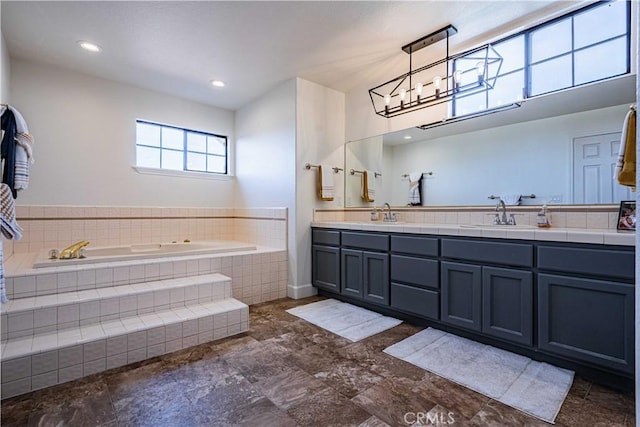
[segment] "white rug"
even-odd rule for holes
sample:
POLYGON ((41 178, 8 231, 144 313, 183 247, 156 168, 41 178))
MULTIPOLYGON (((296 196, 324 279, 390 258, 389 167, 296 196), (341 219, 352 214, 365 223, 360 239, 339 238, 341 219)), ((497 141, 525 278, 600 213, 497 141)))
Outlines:
POLYGON ((289 313, 354 342, 358 341, 393 327, 403 322, 394 318, 384 316, 380 314, 346 303, 333 299, 328 299, 286 310, 289 313))
POLYGON ((385 349, 384 352, 448 379, 547 422, 553 423, 572 384, 574 372, 543 363, 534 361, 529 358, 473 341, 431 328, 428 328, 385 349))

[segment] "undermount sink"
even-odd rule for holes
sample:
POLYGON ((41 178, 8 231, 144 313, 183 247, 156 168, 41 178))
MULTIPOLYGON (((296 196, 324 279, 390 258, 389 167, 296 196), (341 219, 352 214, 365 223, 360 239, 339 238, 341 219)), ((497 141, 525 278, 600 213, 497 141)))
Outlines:
POLYGON ((507 230, 514 229, 532 229, 532 230, 537 228, 536 226, 528 225, 508 225, 486 224, 461 224, 460 227, 463 228, 482 228, 503 229, 507 230))

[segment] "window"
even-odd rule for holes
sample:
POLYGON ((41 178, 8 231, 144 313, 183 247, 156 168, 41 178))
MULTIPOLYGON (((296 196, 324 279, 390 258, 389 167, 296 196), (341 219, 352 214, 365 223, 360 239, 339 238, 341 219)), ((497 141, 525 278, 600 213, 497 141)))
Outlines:
MULTIPOLYGON (((494 48, 503 58, 493 89, 484 91, 465 97, 455 97, 453 104, 453 115, 457 117, 515 102, 516 100, 548 93, 630 73, 630 2, 622 0, 608 2, 600 2, 538 26, 492 44, 494 48)), ((489 75, 493 76, 496 70, 489 69, 489 75)))
POLYGON ((136 120, 136 165, 142 167, 171 170, 201 172, 227 175, 227 137, 219 135, 143 121, 136 120))

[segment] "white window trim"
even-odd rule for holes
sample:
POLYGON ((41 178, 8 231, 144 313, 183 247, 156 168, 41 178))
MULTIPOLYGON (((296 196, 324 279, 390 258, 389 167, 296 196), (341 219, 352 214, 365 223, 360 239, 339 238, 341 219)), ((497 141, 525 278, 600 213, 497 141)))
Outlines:
POLYGON ((227 173, 226 175, 213 173, 192 171, 175 170, 137 166, 133 165, 132 168, 137 172, 141 174, 170 176, 175 177, 190 178, 219 181, 227 181, 231 180, 235 177, 227 173))

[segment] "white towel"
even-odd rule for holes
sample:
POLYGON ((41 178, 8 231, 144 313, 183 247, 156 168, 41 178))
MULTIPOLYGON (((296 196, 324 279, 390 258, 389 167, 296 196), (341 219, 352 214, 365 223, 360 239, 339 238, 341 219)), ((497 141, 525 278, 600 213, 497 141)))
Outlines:
POLYGON ((499 196, 502 201, 507 205, 515 206, 520 205, 521 199, 521 194, 519 193, 515 193, 511 194, 504 194, 499 196))
MULTIPOLYGON (((15 140, 16 144, 15 151, 15 170, 14 187, 17 191, 27 189, 29 182, 29 164, 34 162, 32 148, 33 138, 30 134, 25 120, 19 111, 10 105, 8 108, 13 112, 16 123, 16 133, 15 140)), ((7 107, 5 106, 0 108, 0 115, 1 117, 7 107)))
MULTIPOLYGON (((0 186, 0 230, 7 239, 21 240, 23 230, 16 221, 15 212, 15 204, 11 190, 7 184, 2 183, 0 186)), ((2 253, 1 238, 0 239, 0 302, 5 303, 9 301, 6 296, 4 270, 2 253)))
POLYGON ((416 205, 421 205, 420 182, 422 178, 422 173, 413 172, 409 174, 409 191, 408 204, 413 206, 416 205))
POLYGON ((333 169, 330 167, 322 165, 318 165, 318 180, 319 196, 320 200, 325 201, 332 201, 334 198, 334 176, 333 169))
POLYGON ((366 202, 374 202, 375 200, 376 189, 375 182, 375 172, 370 172, 372 171, 365 170, 362 175, 362 199, 366 202))

